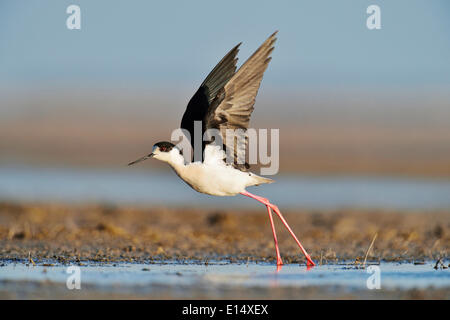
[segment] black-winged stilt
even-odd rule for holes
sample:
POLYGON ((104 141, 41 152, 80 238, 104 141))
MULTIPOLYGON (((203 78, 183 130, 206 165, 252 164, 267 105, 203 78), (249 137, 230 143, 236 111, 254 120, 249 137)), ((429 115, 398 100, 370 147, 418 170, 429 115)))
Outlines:
MULTIPOLYGON (((271 58, 270 55, 274 48, 276 32, 267 39, 245 63, 236 71, 237 54, 241 43, 234 47, 217 65, 210 73, 189 102, 182 119, 181 128, 187 130, 190 134, 192 148, 194 148, 195 131, 194 126, 194 121, 202 121, 202 137, 207 129, 219 129, 223 137, 227 129, 247 129, 261 80, 271 58)), ((155 144, 150 154, 130 163, 130 165, 152 158, 167 162, 181 179, 198 192, 216 196, 233 196, 239 194, 252 198, 262 203, 267 207, 275 244, 278 267, 282 265, 274 223, 272 215, 272 210, 277 214, 306 257, 308 266, 314 266, 314 263, 284 218, 276 205, 270 203, 268 199, 246 192, 246 187, 275 182, 271 179, 262 177, 247 171, 249 167, 247 163, 239 164, 236 158, 240 151, 239 148, 243 148, 245 153, 247 138, 242 146, 238 146, 238 150, 234 154, 235 161, 231 164, 226 163, 224 150, 219 146, 202 142, 203 160, 187 163, 179 149, 173 144, 169 142, 159 142, 155 144)))

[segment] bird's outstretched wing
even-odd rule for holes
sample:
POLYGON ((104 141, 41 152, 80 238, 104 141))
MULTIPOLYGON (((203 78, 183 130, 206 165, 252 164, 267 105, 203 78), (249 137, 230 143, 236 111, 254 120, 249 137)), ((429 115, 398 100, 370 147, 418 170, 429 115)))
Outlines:
POLYGON ((248 127, 251 114, 254 109, 255 98, 258 92, 263 75, 271 59, 270 55, 273 50, 277 31, 266 40, 244 64, 239 69, 223 87, 217 93, 214 99, 212 100, 204 121, 206 129, 214 128, 220 130, 225 148, 233 150, 234 161, 233 165, 240 170, 245 170, 249 168, 248 164, 245 160, 245 154, 248 142, 248 137, 244 136, 240 143, 235 142, 235 146, 230 146, 226 139, 226 129, 243 129, 244 132, 248 127))
MULTIPOLYGON (((181 123, 181 128, 187 130, 190 134, 192 148, 194 148, 194 138, 194 121, 202 121, 202 137, 198 137, 202 142, 203 134, 206 129, 204 120, 207 114, 212 102, 220 91, 236 72, 237 54, 241 43, 239 43, 224 56, 224 57, 209 74, 203 82, 200 87, 191 99, 188 104, 181 123)), ((206 145, 203 142, 202 151, 206 145)))
POLYGON ((202 154, 207 143, 203 141, 203 135, 207 129, 218 129, 221 134, 225 150, 233 150, 234 161, 233 165, 241 170, 247 170, 249 166, 245 159, 245 152, 247 148, 248 140, 246 136, 243 137, 243 143, 237 143, 233 146, 227 145, 226 136, 226 129, 247 129, 251 114, 254 108, 255 99, 264 73, 271 59, 270 55, 274 48, 275 36, 277 32, 274 32, 236 72, 237 54, 241 43, 235 46, 217 65, 210 73, 189 102, 181 123, 181 128, 187 130, 190 134, 192 149, 197 138, 202 142, 202 154), (202 121, 202 137, 195 137, 194 126, 194 121, 202 121))

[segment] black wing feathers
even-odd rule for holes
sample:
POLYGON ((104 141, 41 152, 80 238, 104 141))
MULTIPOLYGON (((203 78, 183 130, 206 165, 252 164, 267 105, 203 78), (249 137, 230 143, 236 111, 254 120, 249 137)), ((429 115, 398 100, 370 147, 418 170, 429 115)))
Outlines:
MULTIPOLYGON (((241 129, 245 131, 248 127, 251 114, 254 108, 255 99, 264 73, 271 59, 270 55, 273 50, 277 32, 274 32, 236 72, 237 55, 240 44, 234 47, 217 65, 206 78, 189 102, 182 119, 181 128, 188 130, 191 137, 191 144, 194 149, 194 121, 202 121, 202 135, 208 129, 212 128, 220 130, 222 140, 226 139, 226 129, 241 129)), ((224 144, 224 150, 234 149, 234 167, 244 171, 250 167, 247 163, 238 164, 237 159, 244 159, 249 139, 245 138, 245 142, 238 144, 234 147, 224 144)), ((202 142, 202 152, 206 143, 202 142)), ((203 141, 202 136, 199 141, 203 141)))
POLYGON ((193 140, 194 142, 194 121, 202 121, 202 133, 206 130, 206 125, 204 121, 211 103, 214 99, 219 91, 220 91, 236 72, 237 54, 241 43, 239 43, 224 56, 224 57, 209 74, 189 102, 186 110, 183 116, 181 124, 181 128, 189 131, 191 138, 191 144, 194 148, 193 140))

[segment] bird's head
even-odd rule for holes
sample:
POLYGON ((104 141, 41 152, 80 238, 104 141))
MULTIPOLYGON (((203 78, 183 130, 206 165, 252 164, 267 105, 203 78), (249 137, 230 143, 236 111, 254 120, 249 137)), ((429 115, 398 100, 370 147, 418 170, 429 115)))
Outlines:
POLYGON ((128 164, 129 166, 140 162, 150 158, 154 158, 164 162, 168 162, 170 164, 183 157, 182 156, 180 150, 173 144, 169 142, 163 141, 164 142, 159 142, 154 145, 151 153, 132 162, 128 164))

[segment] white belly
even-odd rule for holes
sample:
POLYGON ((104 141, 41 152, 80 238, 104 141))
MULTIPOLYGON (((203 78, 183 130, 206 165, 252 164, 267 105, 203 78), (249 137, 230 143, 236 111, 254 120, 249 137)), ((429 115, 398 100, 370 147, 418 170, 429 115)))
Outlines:
POLYGON ((247 186, 254 184, 252 174, 240 171, 230 166, 221 166, 207 165, 199 163, 192 163, 179 170, 175 169, 175 172, 189 185, 194 189, 199 192, 211 195, 220 196, 232 196, 244 191, 247 186))

